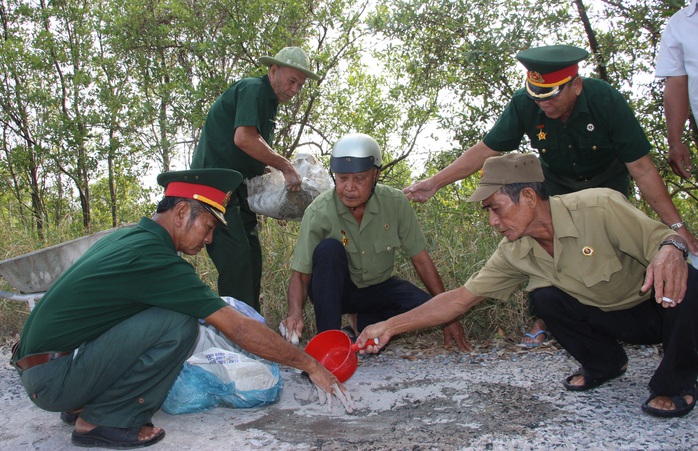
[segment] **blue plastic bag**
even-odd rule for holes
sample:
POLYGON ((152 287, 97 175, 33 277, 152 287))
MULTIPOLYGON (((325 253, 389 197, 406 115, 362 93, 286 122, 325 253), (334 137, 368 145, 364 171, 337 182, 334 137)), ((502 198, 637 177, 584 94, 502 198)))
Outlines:
POLYGON ((206 411, 215 407, 246 408, 263 406, 277 402, 280 398, 283 387, 283 381, 280 376, 277 364, 271 364, 271 372, 278 378, 278 383, 269 389, 244 391, 235 389, 235 381, 227 384, 214 374, 194 364, 185 363, 185 364, 162 406, 163 411, 172 415, 187 413, 194 413, 206 411))

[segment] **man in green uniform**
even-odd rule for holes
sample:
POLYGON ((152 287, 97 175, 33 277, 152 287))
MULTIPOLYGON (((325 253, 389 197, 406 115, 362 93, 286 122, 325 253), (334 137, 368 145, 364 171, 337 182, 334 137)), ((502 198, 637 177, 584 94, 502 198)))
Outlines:
MULTIPOLYGON (((231 86, 211 106, 192 160, 191 168, 222 168, 233 169, 241 173, 246 180, 262 174, 267 165, 277 169, 284 175, 287 189, 291 191, 299 191, 301 187, 301 178, 289 160, 277 153, 270 147, 279 103, 286 103, 298 94, 308 77, 318 81, 318 76, 310 70, 310 62, 304 51, 297 47, 285 47, 274 57, 261 57, 259 62, 270 67, 268 73, 261 77, 244 78, 231 86)), ((218 295, 236 298, 260 311, 259 299, 262 269, 262 254, 258 234, 256 214, 249 209, 246 185, 241 184, 235 192, 226 215, 228 226, 216 229, 212 244, 207 245, 207 250, 218 271, 218 295)))
MULTIPOLYGON (((516 58, 528 69, 525 87, 515 92, 499 119, 482 140, 467 150, 453 163, 432 177, 418 182, 404 190, 409 198, 423 203, 442 187, 469 176, 480 169, 487 158, 517 149, 525 134, 539 156, 543 167, 546 187, 551 195, 563 194, 594 187, 608 187, 629 196, 631 176, 643 196, 664 223, 668 225, 686 240, 692 253, 698 253, 698 242, 687 229, 672 201, 650 155, 650 145, 641 127, 623 96, 606 82, 578 76, 578 63, 589 55, 585 50, 569 45, 556 45, 528 49, 518 53, 516 58)), ((545 335, 543 323, 537 322, 521 343, 535 346, 542 342, 545 335)))
MULTIPOLYGON (((291 266, 292 272, 288 290, 289 315, 282 323, 282 333, 290 340, 301 336, 304 325, 302 311, 308 295, 313 302, 318 332, 340 328, 343 313, 356 314, 356 330, 348 331, 350 336, 368 325, 406 311, 424 303, 433 296, 444 291, 444 285, 426 249, 426 243, 413 210, 401 191, 377 183, 382 163, 381 153, 377 142, 368 135, 357 133, 344 136, 334 144, 330 164, 335 176, 335 189, 329 190, 317 197, 305 211, 291 266), (396 250, 401 247, 411 259, 416 271, 429 293, 409 282, 394 276, 396 250)), ((464 338, 464 332, 459 320, 454 320, 444 328, 444 343, 448 346, 453 339, 465 350, 472 350, 464 338)))
POLYGON ((50 411, 62 411, 61 419, 76 426, 71 439, 76 446, 126 448, 148 446, 162 439, 165 431, 152 425, 151 418, 162 404, 196 341, 199 317, 204 319, 246 350, 269 360, 303 369, 320 388, 343 398, 343 388, 336 378, 315 360, 260 323, 237 312, 200 280, 192 266, 177 253, 194 255, 212 240, 213 231, 219 223, 225 224, 224 216, 229 198, 243 178, 239 173, 224 168, 160 173, 157 181, 167 189, 152 219, 142 218, 137 226, 116 231, 97 242, 51 286, 25 323, 20 341, 13 351, 12 361, 29 396, 38 407, 50 411))
POLYGON ((685 240, 668 227, 647 217, 618 192, 605 188, 595 188, 549 198, 539 160, 531 154, 511 153, 486 160, 479 187, 467 201, 480 202, 489 215, 489 223, 505 237, 481 270, 472 275, 463 287, 441 294, 414 310, 366 328, 356 342, 361 346, 377 337, 379 345, 369 346, 368 352, 376 352, 396 334, 444 323, 464 313, 485 298, 507 299, 524 282, 535 307, 559 342, 581 365, 580 370, 568 376, 562 383, 570 391, 588 391, 625 372, 628 360, 621 343, 644 344, 663 343, 664 356, 649 383, 650 395, 641 408, 649 414, 664 417, 685 415, 694 408, 698 365, 698 271, 686 263, 687 247, 685 240))

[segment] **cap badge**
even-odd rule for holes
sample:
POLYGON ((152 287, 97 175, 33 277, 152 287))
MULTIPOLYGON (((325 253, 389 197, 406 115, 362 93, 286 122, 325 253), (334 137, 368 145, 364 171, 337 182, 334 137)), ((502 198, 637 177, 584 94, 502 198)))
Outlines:
POLYGON ((595 129, 595 128, 594 124, 590 123, 586 127, 589 132, 593 132, 595 129))
POLYGON ((230 200, 232 195, 232 191, 228 191, 225 196, 222 202, 222 204, 225 208, 227 206, 230 200))
POLYGON ((529 80, 535 83, 545 83, 545 79, 543 77, 539 72, 534 71, 530 71, 529 70, 528 75, 529 80))
POLYGON ((582 254, 586 256, 591 256, 594 254, 594 250, 592 247, 588 246, 584 246, 582 250, 582 254))

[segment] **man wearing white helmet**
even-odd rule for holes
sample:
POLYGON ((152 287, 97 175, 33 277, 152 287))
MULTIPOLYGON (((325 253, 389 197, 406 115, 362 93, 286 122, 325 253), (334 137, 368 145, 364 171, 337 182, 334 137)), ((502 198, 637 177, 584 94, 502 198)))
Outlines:
MULTIPOLYGON (((433 296, 445 291, 443 282, 426 249, 426 242, 409 201, 401 191, 378 183, 382 162, 380 149, 376 141, 368 135, 357 133, 344 136, 334 144, 330 162, 331 169, 335 175, 335 189, 329 190, 317 197, 305 211, 291 265, 292 271, 288 291, 288 317, 282 322, 281 329, 288 340, 301 336, 304 327, 303 306, 308 297, 313 301, 318 332, 341 328, 342 314, 357 314, 357 333, 367 326, 407 311, 424 303, 433 296), (411 259, 416 271, 429 294, 408 281, 395 277, 395 251, 400 247, 411 259)), ((453 339, 463 351, 473 350, 465 339, 462 326, 456 318, 444 327, 444 344, 448 346, 453 339)))
MULTIPOLYGON (((277 53, 275 57, 265 56, 258 61, 269 67, 268 74, 261 77, 244 78, 231 86, 211 106, 192 160, 191 168, 224 168, 238 170, 246 180, 263 174, 267 165, 276 168, 284 174, 287 190, 299 191, 301 187, 301 178, 288 159, 277 153, 270 147, 279 103, 287 103, 299 93, 307 78, 319 81, 319 76, 310 70, 310 60, 304 51, 297 47, 286 47, 277 53)), ((226 216, 227 227, 216 228, 212 244, 207 245, 207 250, 218 271, 218 295, 237 298, 258 310, 262 268, 262 254, 257 229, 257 216, 249 207, 247 200, 247 186, 243 183, 233 194, 226 216)))

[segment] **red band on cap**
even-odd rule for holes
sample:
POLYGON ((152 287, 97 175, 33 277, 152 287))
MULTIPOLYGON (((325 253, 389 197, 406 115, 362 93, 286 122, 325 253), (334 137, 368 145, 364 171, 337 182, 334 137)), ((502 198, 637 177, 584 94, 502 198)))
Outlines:
POLYGON ((535 86, 546 88, 558 86, 565 83, 578 74, 578 65, 577 63, 557 71, 545 74, 541 74, 530 70, 527 74, 527 78, 528 82, 535 86))
POLYGON ((225 213, 226 209, 225 207, 228 201, 227 194, 215 188, 205 185, 182 182, 172 182, 167 185, 165 192, 165 196, 172 197, 180 197, 198 200, 203 202, 225 213))

